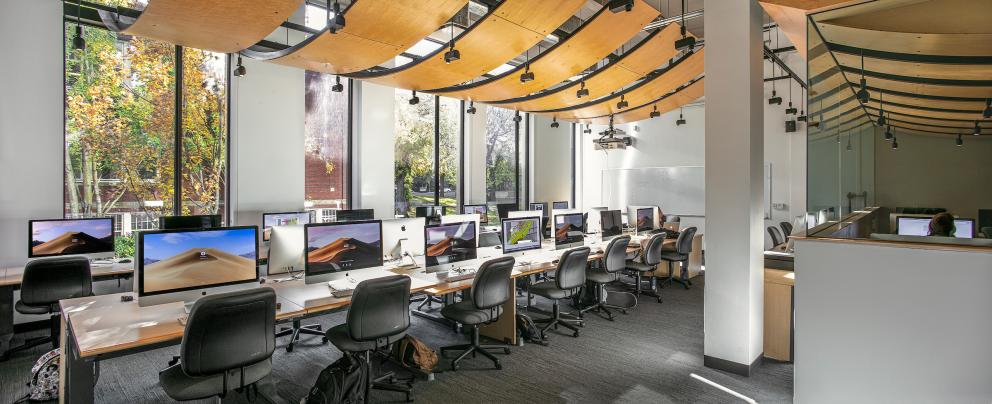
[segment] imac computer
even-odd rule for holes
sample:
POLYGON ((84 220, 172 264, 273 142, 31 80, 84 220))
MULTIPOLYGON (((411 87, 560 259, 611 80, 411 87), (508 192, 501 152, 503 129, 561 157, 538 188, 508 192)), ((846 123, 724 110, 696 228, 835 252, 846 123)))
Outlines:
POLYGON ((655 208, 638 208, 636 211, 636 222, 635 228, 638 233, 650 231, 654 229, 655 218, 654 216, 655 208))
POLYGON ((586 223, 586 232, 591 234, 600 233, 602 232, 602 228, 601 217, 600 212, 606 211, 609 209, 606 207, 594 207, 589 209, 587 218, 586 223))
POLYGON ((556 201, 552 203, 552 208, 558 210, 565 209, 569 209, 569 202, 567 201, 556 201))
POLYGON ((256 226, 146 231, 138 233, 136 244, 136 263, 138 299, 140 307, 180 301, 185 302, 188 309, 196 299, 206 295, 253 287, 257 287, 259 275, 257 262, 258 230, 256 226))
POLYGON ((602 230, 601 236, 603 240, 607 240, 622 234, 622 216, 620 210, 608 210, 600 212, 600 219, 602 230))
POLYGON ((341 272, 368 268, 381 267, 383 263, 382 246, 382 222, 377 220, 367 221, 342 222, 305 225, 304 229, 306 244, 305 280, 307 284, 323 283, 336 279, 341 272))
POLYGON ((366 221, 374 219, 374 209, 355 209, 351 210, 345 209, 335 211, 335 221, 338 222, 366 221))
POLYGON ((268 275, 287 273, 297 273, 304 270, 305 265, 304 252, 305 248, 304 229, 304 224, 293 224, 289 225, 280 225, 274 226, 269 229, 271 234, 268 257, 267 270, 268 275))
POLYGON ((474 221, 426 226, 425 231, 425 261, 428 272, 438 272, 454 269, 457 262, 476 259, 477 255, 477 232, 474 221))
POLYGON ((34 258, 73 255, 80 255, 92 259, 112 258, 115 252, 114 227, 114 220, 110 217, 105 218, 73 219, 30 220, 28 224, 29 247, 28 258, 34 258))
POLYGON ((159 217, 159 229, 165 230, 170 229, 195 229, 216 228, 221 226, 221 215, 190 215, 188 216, 163 216, 159 217))
POLYGON ((424 229, 426 225, 426 219, 421 217, 413 218, 401 218, 382 221, 383 253, 383 258, 387 260, 401 259, 405 256, 419 256, 424 254, 424 229))
MULTIPOLYGON (((460 215, 452 215, 442 216, 440 222, 442 224, 449 224, 469 222, 475 222, 475 228, 477 232, 481 229, 480 224, 480 220, 478 216, 474 214, 464 214, 460 215)), ((479 238, 476 236, 476 247, 478 247, 479 238)))
POLYGON ((536 203, 528 203, 528 211, 540 211, 542 217, 547 217, 549 210, 546 202, 540 202, 536 203))
POLYGON ((433 219, 439 218, 443 212, 443 206, 416 206, 415 209, 415 216, 424 218, 433 219))
MULTIPOLYGON (((929 225, 932 218, 926 217, 897 216, 897 234, 902 235, 929 236, 929 225)), ((954 218, 954 224, 956 229, 954 237, 961 238, 974 238, 974 219, 954 218)))
POLYGON ((462 214, 478 214, 480 217, 480 223, 484 225, 488 224, 488 206, 484 204, 472 204, 470 205, 463 205, 462 210, 462 214))
POLYGON ((496 207, 499 219, 507 219, 509 211, 517 210, 518 208, 517 203, 501 203, 496 205, 496 207))
POLYGON ((534 210, 529 211, 514 211, 508 212, 508 219, 520 218, 535 217, 542 217, 542 211, 534 210))
POLYGON ((564 249, 582 246, 584 244, 582 228, 583 228, 583 213, 568 213, 554 216, 554 229, 555 245, 556 249, 564 249))
POLYGON ((541 227, 541 219, 539 215, 534 217, 530 217, 506 219, 502 221, 502 253, 518 257, 523 255, 525 251, 534 250, 540 250, 542 246, 541 227))
POLYGON ((295 225, 304 225, 313 222, 311 212, 304 211, 302 212, 262 213, 262 237, 263 241, 270 241, 270 228, 274 226, 295 225))

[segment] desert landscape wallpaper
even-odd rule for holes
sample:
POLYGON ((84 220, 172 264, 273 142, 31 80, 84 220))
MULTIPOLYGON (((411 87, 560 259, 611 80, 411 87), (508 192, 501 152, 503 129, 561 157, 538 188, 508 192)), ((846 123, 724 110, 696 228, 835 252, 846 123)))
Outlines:
POLYGON ((561 244, 570 243, 569 239, 576 236, 575 232, 578 232, 577 236, 581 239, 582 225, 582 215, 563 215, 556 217, 555 235, 556 243, 561 244))
POLYGON ((70 254, 82 254, 102 252, 110 252, 114 251, 112 219, 102 219, 100 220, 83 220, 41 221, 33 222, 31 226, 31 251, 33 256, 40 256, 70 254))
POLYGON ((228 283, 254 279, 256 275, 256 238, 254 229, 232 229, 191 232, 178 232, 145 234, 142 253, 144 289, 145 293, 228 283))
POLYGON ((355 223, 344 225, 312 226, 307 228, 307 254, 308 272, 313 273, 334 272, 373 267, 382 265, 382 244, 380 223, 376 222, 370 223, 355 223))
POLYGON ((464 223, 453 225, 444 225, 427 229, 426 265, 431 266, 476 258, 476 232, 474 223, 464 223))

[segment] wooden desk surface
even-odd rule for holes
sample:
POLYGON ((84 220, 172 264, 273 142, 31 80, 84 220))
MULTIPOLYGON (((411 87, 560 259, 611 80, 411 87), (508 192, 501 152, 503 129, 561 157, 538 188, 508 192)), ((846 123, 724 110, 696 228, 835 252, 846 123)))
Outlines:
MULTIPOLYGON (((134 273, 133 263, 127 263, 123 264, 118 263, 110 265, 91 265, 91 275, 95 278, 129 275, 134 273)), ((16 285, 20 285, 23 276, 24 268, 22 265, 21 267, 12 267, 3 269, 0 275, 0 287, 16 285)))

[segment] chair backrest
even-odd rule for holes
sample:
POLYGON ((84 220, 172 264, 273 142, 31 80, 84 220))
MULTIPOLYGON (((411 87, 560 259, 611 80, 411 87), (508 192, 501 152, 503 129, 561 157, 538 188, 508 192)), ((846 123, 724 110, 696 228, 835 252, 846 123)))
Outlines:
POLYGON ((479 309, 488 309, 503 304, 511 298, 512 294, 509 280, 515 261, 512 256, 503 256, 484 262, 478 271, 474 279, 471 291, 473 304, 479 309))
POLYGON ((982 227, 980 230, 985 236, 987 238, 992 238, 992 227, 982 227))
POLYGON ((615 273, 626 268, 626 253, 627 247, 631 239, 629 236, 620 236, 612 239, 604 251, 603 264, 607 273, 615 273))
POLYGON ((401 275, 396 275, 362 281, 355 287, 347 317, 347 321, 351 338, 357 341, 370 341, 382 338, 401 334, 407 330, 410 324, 410 300, 411 278, 401 275))
POLYGON ((661 261, 661 254, 666 235, 664 232, 653 235, 647 242, 642 253, 642 262, 647 265, 651 266, 658 265, 661 261))
POLYGON ((59 300, 92 295, 92 281, 90 264, 88 258, 77 256, 72 257, 58 257, 38 259, 28 262, 24 269, 21 286, 21 301, 25 304, 31 306, 56 305, 59 300))
POLYGON ((270 358, 275 348, 275 327, 276 295, 273 289, 266 287, 249 289, 207 296, 198 299, 191 309, 184 332, 180 353, 181 357, 181 365, 186 374, 193 376, 212 375, 254 364, 270 358))
POLYGON ((479 247, 492 247, 501 245, 500 232, 484 232, 479 234, 479 247))
POLYGON ((782 244, 783 240, 779 229, 774 226, 769 226, 767 229, 772 242, 772 245, 775 246, 782 244))
POLYGON ((692 253, 692 245, 693 239, 697 231, 697 227, 688 227, 680 232, 676 242, 676 251, 678 254, 685 255, 692 253))
POLYGON ((788 222, 784 221, 779 223, 784 236, 785 240, 788 241, 788 239, 791 235, 793 231, 794 228, 792 224, 788 222))
POLYGON ((555 274, 555 281, 558 288, 564 290, 569 290, 578 288, 584 285, 586 278, 586 274, 585 270, 588 260, 591 251, 589 247, 580 247, 574 249, 568 250, 559 258, 559 262, 555 274))

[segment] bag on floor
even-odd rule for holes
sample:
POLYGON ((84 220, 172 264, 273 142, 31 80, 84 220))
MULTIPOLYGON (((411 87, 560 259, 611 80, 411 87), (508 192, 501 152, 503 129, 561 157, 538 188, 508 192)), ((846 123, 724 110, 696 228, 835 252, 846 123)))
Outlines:
POLYGON ((545 345, 548 343, 542 337, 538 328, 537 327, 535 322, 527 315, 519 312, 516 316, 516 324, 518 332, 520 338, 527 342, 540 344, 545 345))
POLYGON ((431 372, 438 362, 438 357, 436 352, 427 345, 418 339, 409 335, 407 335, 393 346, 393 358, 398 362, 405 367, 413 369, 419 369, 426 372, 431 372))
POLYGON ((300 404, 364 404, 369 386, 369 368, 368 363, 355 357, 351 354, 345 354, 344 356, 321 371, 314 386, 310 390, 307 396, 300 404))
POLYGON ((59 375, 60 357, 58 348, 46 353, 39 358, 31 368, 32 377, 28 383, 29 394, 18 402, 29 401, 46 401, 58 399, 59 385, 59 375))

